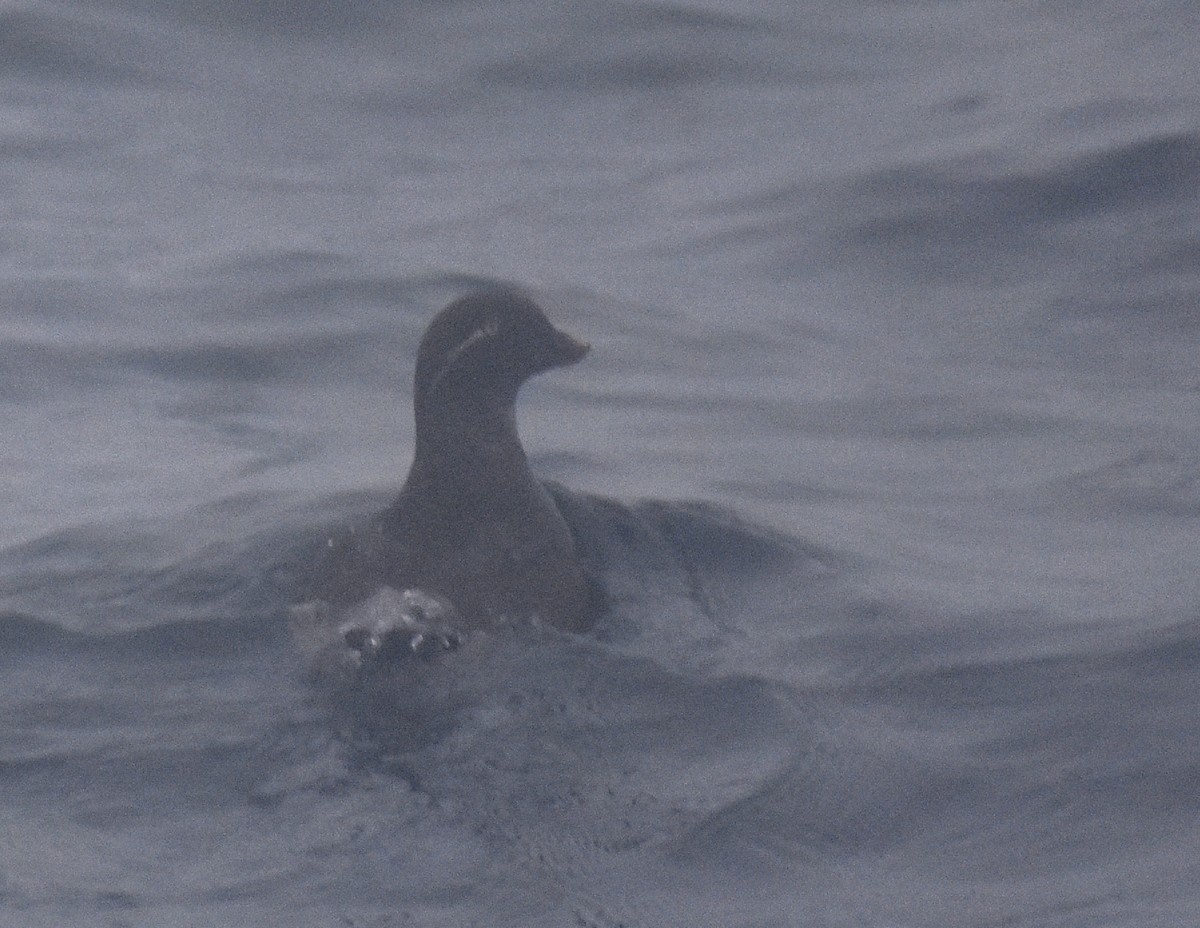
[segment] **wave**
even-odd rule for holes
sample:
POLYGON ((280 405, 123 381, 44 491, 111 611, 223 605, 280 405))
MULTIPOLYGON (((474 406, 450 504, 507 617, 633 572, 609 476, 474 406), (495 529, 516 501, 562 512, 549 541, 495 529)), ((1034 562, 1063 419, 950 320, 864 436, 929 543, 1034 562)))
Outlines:
POLYGON ((10 76, 93 85, 144 82, 157 70, 153 64, 153 49, 144 45, 146 35, 132 23, 92 14, 84 7, 63 7, 52 9, 23 9, 16 5, 0 10, 0 72, 10 76))
MULTIPOLYGON (((872 265, 897 262, 937 279, 997 281, 1055 253, 1072 254, 1070 235, 1079 225, 1101 216, 1126 214, 1160 205, 1194 201, 1200 186, 1200 134, 1179 131, 1160 133, 1030 165, 1026 160, 994 162, 985 156, 971 155, 869 170, 847 182, 847 193, 858 205, 852 225, 828 231, 824 247, 829 258, 841 263, 849 254, 872 265)), ((780 206, 771 204, 772 198, 759 196, 742 207, 777 217, 767 222, 779 232, 807 223, 796 217, 778 216, 780 206)), ((795 204, 797 212, 812 202, 813 191, 799 185, 782 191, 775 204, 795 204)), ((1128 241, 1121 239, 1121 247, 1128 252, 1128 241)))
POLYGON ((149 662, 179 659, 231 657, 244 655, 249 650, 260 651, 285 650, 286 628, 282 621, 248 621, 243 617, 224 619, 188 619, 165 622, 156 626, 106 634, 89 634, 66 627, 54 621, 16 613, 0 613, 0 652, 5 660, 21 660, 36 656, 85 655, 95 657, 132 657, 149 662))

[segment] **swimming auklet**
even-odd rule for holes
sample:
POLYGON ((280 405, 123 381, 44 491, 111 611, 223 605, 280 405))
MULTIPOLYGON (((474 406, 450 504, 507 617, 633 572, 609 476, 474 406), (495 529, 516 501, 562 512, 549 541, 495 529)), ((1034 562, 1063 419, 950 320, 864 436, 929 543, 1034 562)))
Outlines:
MULTIPOLYGON (((552 325, 535 302, 515 291, 474 292, 455 301, 434 316, 418 347, 414 387, 415 447, 411 468, 398 498, 352 541, 353 554, 336 569, 342 591, 326 598, 350 606, 378 590, 417 591, 440 602, 438 612, 451 615, 454 628, 467 631, 508 622, 534 621, 577 633, 592 626, 604 596, 582 567, 568 525, 547 490, 532 474, 517 432, 514 404, 521 384, 536 374, 580 361, 590 346, 552 325)), ((341 630, 346 644, 362 653, 392 627, 354 619, 341 630)), ((439 634, 436 638, 450 649, 454 640, 439 634)), ((420 626, 405 617, 400 627, 420 626)))

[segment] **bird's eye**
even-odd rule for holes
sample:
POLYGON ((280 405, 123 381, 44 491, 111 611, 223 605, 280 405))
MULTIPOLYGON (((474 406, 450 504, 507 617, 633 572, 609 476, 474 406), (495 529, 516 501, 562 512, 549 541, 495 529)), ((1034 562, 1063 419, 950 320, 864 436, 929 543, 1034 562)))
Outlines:
POLYGON ((457 365, 464 354, 474 345, 494 338, 499 334, 500 328, 499 321, 493 318, 481 324, 467 334, 460 343, 447 354, 438 372, 429 385, 428 389, 431 393, 445 377, 457 365))

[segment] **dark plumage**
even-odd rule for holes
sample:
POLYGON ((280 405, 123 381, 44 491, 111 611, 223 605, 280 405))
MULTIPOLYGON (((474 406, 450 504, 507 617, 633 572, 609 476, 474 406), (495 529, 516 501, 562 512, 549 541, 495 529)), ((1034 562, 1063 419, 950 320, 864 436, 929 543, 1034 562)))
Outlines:
POLYGON ((371 594, 380 583, 400 590, 415 588, 449 599, 466 627, 483 627, 504 620, 535 620, 567 630, 583 631, 593 623, 601 597, 581 567, 570 531, 552 498, 531 472, 517 432, 514 407, 519 387, 534 374, 579 362, 589 346, 553 326, 533 300, 511 291, 473 293, 450 304, 431 321, 419 345, 414 386, 415 453, 408 477, 396 501, 344 550, 334 573, 336 591, 329 599, 350 604, 371 594))

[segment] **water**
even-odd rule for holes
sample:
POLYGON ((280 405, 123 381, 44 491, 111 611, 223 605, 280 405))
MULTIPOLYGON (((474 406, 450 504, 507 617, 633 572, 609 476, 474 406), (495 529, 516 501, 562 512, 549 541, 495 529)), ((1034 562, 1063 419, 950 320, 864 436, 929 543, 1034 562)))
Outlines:
POLYGON ((171 4, 18 0, 0 5, 2 479, 0 501, 1 923, 15 925, 1162 926, 1197 922, 1200 446, 1200 142, 1194 10, 1186 4, 734 3, 171 4), (533 288, 557 323, 594 344, 585 363, 531 382, 520 400, 521 431, 538 472, 571 488, 572 524, 605 569, 614 615, 589 639, 519 632, 466 648, 409 687, 348 705, 312 685, 284 627, 291 592, 328 532, 386 503, 404 475, 412 440, 408 393, 417 338, 434 310, 475 284, 500 279, 533 288), (407 729, 379 704, 419 714, 407 729))

